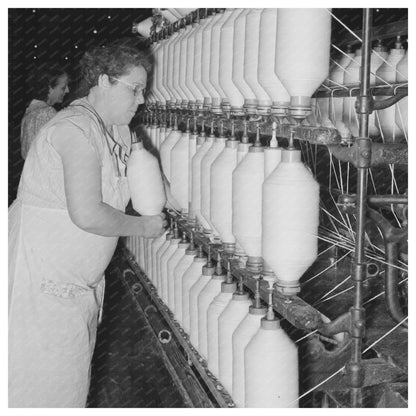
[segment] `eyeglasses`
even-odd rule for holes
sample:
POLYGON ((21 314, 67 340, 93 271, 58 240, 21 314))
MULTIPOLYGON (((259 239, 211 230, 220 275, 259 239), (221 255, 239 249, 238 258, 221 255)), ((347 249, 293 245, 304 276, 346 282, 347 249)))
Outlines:
POLYGON ((132 90, 135 97, 137 97, 141 94, 143 94, 144 96, 145 91, 145 87, 144 87, 140 84, 133 84, 122 80, 112 76, 109 77, 127 86, 133 87, 132 88, 132 90))

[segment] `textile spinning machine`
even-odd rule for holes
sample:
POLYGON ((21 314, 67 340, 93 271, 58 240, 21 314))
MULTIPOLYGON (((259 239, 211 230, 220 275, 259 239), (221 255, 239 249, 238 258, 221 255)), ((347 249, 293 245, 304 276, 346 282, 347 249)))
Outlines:
MULTIPOLYGON (((362 22, 359 30, 350 30, 348 19, 340 19, 334 9, 229 9, 153 9, 153 16, 133 25, 133 31, 146 38, 155 61, 142 117, 143 129, 137 151, 145 148, 159 160, 168 194, 167 210, 171 228, 158 239, 126 238, 125 244, 132 271, 124 274, 136 299, 147 306, 147 314, 172 362, 172 370, 196 407, 407 407, 408 193, 407 183, 408 137, 408 84, 407 19, 387 25, 374 25, 374 9, 349 9, 362 22), (340 28, 346 31, 343 40, 333 34, 340 28)), ((161 185, 161 177, 148 187, 148 194, 161 185)), ((147 208, 138 207, 132 206, 143 215, 147 208)))

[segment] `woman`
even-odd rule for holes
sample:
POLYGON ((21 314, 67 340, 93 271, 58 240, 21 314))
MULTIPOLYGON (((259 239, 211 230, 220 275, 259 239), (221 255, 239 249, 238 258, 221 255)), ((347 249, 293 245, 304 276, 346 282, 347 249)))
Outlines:
POLYGON ((56 64, 54 65, 44 65, 34 72, 29 81, 30 86, 34 91, 33 95, 34 99, 30 103, 22 120, 21 127, 21 156, 25 160, 31 144, 42 126, 55 116, 56 112, 53 106, 63 102, 64 96, 69 92, 68 83, 68 76, 63 68, 56 64))
POLYGON ((90 88, 87 96, 73 102, 45 125, 34 142, 25 163, 16 199, 9 210, 9 407, 85 407, 89 384, 89 371, 96 335, 97 318, 103 297, 104 282, 103 274, 114 252, 119 236, 137 235, 150 238, 160 236, 167 225, 163 215, 135 217, 123 214, 129 198, 126 176, 126 161, 130 151, 131 138, 127 126, 134 115, 138 106, 144 102, 143 93, 150 64, 145 53, 121 45, 95 49, 84 55, 81 64, 84 76, 90 88))

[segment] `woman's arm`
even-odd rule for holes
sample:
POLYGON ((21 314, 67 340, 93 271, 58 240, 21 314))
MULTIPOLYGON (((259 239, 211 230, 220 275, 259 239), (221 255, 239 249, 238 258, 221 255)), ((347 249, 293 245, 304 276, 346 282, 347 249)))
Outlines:
POLYGON ((62 134, 62 128, 57 136, 52 139, 53 145, 61 157, 63 164, 65 193, 68 211, 71 219, 78 227, 88 232, 104 236, 121 236, 140 235, 146 237, 155 237, 161 235, 166 225, 164 214, 140 217, 130 216, 110 206, 102 201, 101 176, 101 168, 97 155, 91 146, 76 127, 70 127, 62 134))

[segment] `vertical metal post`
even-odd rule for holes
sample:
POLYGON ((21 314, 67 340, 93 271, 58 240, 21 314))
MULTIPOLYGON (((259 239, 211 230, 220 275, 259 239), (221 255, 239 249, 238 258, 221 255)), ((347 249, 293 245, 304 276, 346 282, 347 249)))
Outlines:
POLYGON ((356 140, 357 144, 357 188, 355 257, 354 262, 354 303, 350 310, 351 316, 351 331, 352 341, 350 361, 346 367, 351 394, 351 407, 362 407, 363 403, 362 392, 364 377, 364 371, 361 360, 362 344, 365 327, 365 310, 363 306, 363 281, 366 275, 365 249, 365 240, 368 172, 371 160, 371 141, 368 136, 369 124, 369 115, 371 111, 371 96, 369 96, 371 52, 371 39, 372 9, 363 9, 363 30, 362 61, 360 75, 360 94, 358 98, 359 128, 359 136, 356 140))

